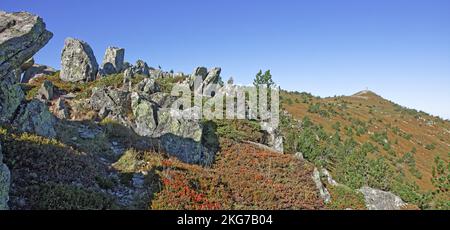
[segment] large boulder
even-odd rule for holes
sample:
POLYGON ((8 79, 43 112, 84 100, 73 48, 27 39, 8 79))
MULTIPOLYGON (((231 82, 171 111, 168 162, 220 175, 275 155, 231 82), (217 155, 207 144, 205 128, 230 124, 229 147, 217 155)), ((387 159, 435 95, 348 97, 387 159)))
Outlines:
POLYGON ((21 80, 21 83, 27 83, 34 78, 37 77, 44 75, 48 75, 47 76, 55 74, 57 71, 57 70, 51 67, 45 65, 35 64, 34 65, 27 69, 24 73, 21 80))
POLYGON ((13 13, 0 12, 0 123, 9 122, 13 117, 24 98, 24 94, 20 86, 17 84, 19 80, 15 74, 21 71, 21 66, 33 57, 32 56, 48 42, 53 35, 45 29, 45 24, 41 18, 25 12, 13 13))
POLYGON ((77 39, 71 38, 66 38, 61 58, 61 72, 60 76, 63 81, 74 82, 86 82, 95 80, 98 70, 98 64, 91 48, 86 42, 77 39))
POLYGON ((8 208, 9 193, 10 181, 10 172, 8 168, 3 162, 2 147, 0 142, 0 210, 7 210, 8 208))
POLYGON ((134 118, 134 124, 133 128, 136 133, 141 136, 152 136, 158 124, 158 121, 156 104, 147 99, 143 96, 136 92, 133 92, 131 96, 131 107, 133 112, 134 118))
POLYGON ((367 209, 370 210, 400 210, 408 204, 404 203, 401 198, 391 193, 368 187, 364 187, 358 190, 364 195, 367 209))
POLYGON ((106 50, 103 60, 102 64, 102 68, 105 74, 112 74, 121 72, 123 70, 125 50, 122 48, 112 47, 108 47, 106 50))
POLYGON ((263 138, 262 142, 266 145, 274 149, 279 152, 283 153, 284 151, 283 138, 281 131, 278 127, 273 127, 270 122, 262 122, 261 124, 263 136, 263 138))
POLYGON ((56 123, 56 119, 52 113, 49 110, 48 106, 40 101, 36 100, 33 100, 27 104, 21 105, 19 115, 15 118, 13 123, 15 127, 24 132, 36 133, 41 136, 49 137, 51 138, 56 137, 56 133, 54 127, 56 123))
POLYGON ((45 24, 41 18, 26 12, 11 13, 1 12, 0 10, 0 78, 2 78, 6 75, 20 68, 20 66, 28 60, 52 38, 53 34, 45 29, 45 24))

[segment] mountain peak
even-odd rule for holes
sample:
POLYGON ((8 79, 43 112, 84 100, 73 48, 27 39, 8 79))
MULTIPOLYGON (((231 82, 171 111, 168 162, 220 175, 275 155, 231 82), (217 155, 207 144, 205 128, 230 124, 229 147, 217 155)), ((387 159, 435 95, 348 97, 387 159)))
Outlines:
POLYGON ((379 97, 379 95, 372 91, 368 90, 362 90, 364 91, 360 91, 352 95, 352 97, 358 97, 362 98, 367 99, 370 97, 379 97))

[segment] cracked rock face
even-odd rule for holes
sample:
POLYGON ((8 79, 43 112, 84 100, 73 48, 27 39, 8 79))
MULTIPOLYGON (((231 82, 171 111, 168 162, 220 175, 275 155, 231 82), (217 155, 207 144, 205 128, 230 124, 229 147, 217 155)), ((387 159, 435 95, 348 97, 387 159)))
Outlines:
POLYGON ((45 29, 45 24, 41 18, 39 17, 25 12, 13 13, 0 12, 0 78, 2 78, 9 73, 19 69, 21 65, 31 58, 39 50, 52 38, 53 34, 45 29))
POLYGON ((45 24, 41 18, 31 14, 23 12, 17 13, 10 13, 0 12, 0 122, 7 122, 11 120, 24 98, 23 92, 18 84, 18 80, 15 74, 21 67, 25 63, 52 38, 53 34, 45 29, 45 24))
POLYGON ((95 80, 98 70, 98 64, 94 55, 92 48, 85 42, 77 39, 71 38, 66 38, 61 58, 61 78, 63 81, 74 82, 86 82, 95 80))

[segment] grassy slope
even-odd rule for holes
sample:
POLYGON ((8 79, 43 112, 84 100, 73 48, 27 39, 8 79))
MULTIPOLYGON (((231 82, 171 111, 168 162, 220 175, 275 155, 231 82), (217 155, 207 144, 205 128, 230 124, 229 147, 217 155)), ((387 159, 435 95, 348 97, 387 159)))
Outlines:
POLYGON ((431 181, 435 156, 441 157, 445 162, 449 162, 450 144, 450 122, 417 111, 403 108, 371 92, 363 92, 357 95, 344 97, 317 98, 307 94, 291 93, 284 92, 282 95, 284 108, 297 119, 302 119, 307 116, 316 124, 322 125, 327 132, 334 133, 338 129, 341 136, 353 137, 359 143, 371 142, 378 150, 375 155, 381 155, 388 159, 397 167, 403 169, 407 179, 415 182, 424 192, 435 189, 431 181), (412 153, 415 163, 414 168, 404 162, 398 163, 406 153, 412 153), (377 143, 374 134, 378 134, 386 132, 389 148, 384 147, 385 143, 377 143), (352 126, 352 134, 347 130, 352 126), (335 124, 340 122, 340 128, 335 124), (365 124, 365 128, 359 128, 365 124), (357 136, 358 128, 360 132, 357 136))

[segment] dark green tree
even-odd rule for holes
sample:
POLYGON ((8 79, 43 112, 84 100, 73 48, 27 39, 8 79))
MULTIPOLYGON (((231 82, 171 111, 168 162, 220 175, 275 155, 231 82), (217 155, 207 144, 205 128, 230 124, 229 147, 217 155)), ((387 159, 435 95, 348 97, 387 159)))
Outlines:
POLYGON ((256 75, 255 79, 253 84, 256 86, 263 85, 267 85, 268 89, 269 88, 275 84, 272 79, 272 74, 271 76, 270 70, 265 71, 263 75, 263 73, 261 69, 256 75))

